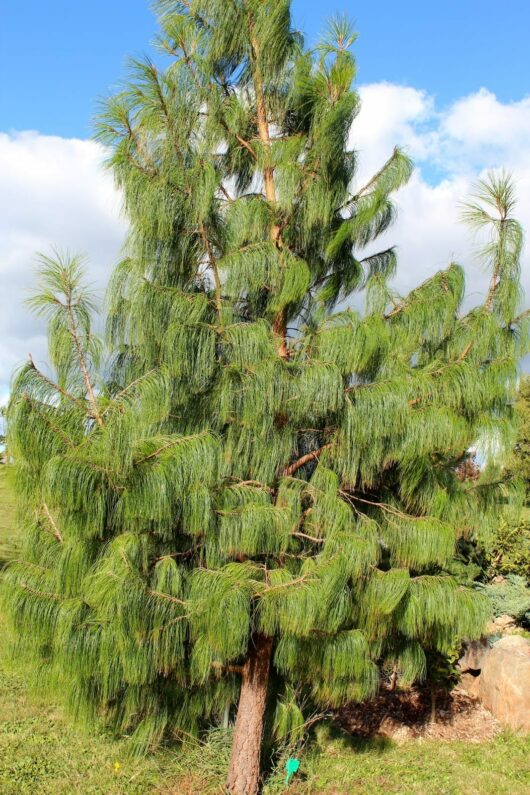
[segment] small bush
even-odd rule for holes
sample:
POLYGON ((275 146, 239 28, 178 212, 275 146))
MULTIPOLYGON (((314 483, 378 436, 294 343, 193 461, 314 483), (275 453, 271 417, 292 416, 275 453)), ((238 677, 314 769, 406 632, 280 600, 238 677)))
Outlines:
POLYGON ((528 581, 530 577, 530 521, 526 520, 515 526, 502 522, 493 536, 485 545, 486 576, 490 579, 499 575, 518 575, 528 581))
POLYGON ((525 578, 514 573, 487 584, 477 586, 487 595, 491 602, 495 616, 508 615, 524 626, 530 626, 530 589, 525 578))

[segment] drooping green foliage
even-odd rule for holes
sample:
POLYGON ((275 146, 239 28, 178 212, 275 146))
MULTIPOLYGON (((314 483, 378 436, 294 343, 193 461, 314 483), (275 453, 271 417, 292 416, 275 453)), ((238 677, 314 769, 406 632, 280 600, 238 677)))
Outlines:
POLYGON ((517 429, 515 444, 505 470, 506 479, 518 478, 522 480, 526 491, 526 502, 528 502, 528 495, 530 491, 530 378, 526 376, 521 378, 516 405, 517 429))
MULTIPOLYGON (((518 483, 521 503, 511 507, 487 533, 478 533, 459 544, 459 559, 454 562, 454 570, 460 580, 479 581, 478 587, 488 596, 495 616, 508 615, 526 627, 530 621, 530 533, 529 510, 530 476, 529 459, 530 384, 527 376, 520 379, 515 407, 516 423, 515 442, 502 473, 505 484, 518 483)), ((476 470, 472 476, 477 477, 476 470)))
POLYGON ((454 263, 402 297, 390 287, 397 256, 392 248, 375 254, 373 244, 394 218, 392 196, 410 177, 411 163, 396 149, 376 175, 361 186, 356 179, 356 152, 349 142, 360 101, 354 89, 353 35, 345 21, 335 20, 316 51, 308 51, 291 25, 289 0, 165 0, 160 3, 160 49, 170 57, 165 71, 148 61, 134 63, 129 83, 101 109, 98 125, 132 227, 126 251, 111 280, 107 312, 107 355, 104 360, 90 326, 91 303, 82 287, 77 261, 45 260, 35 308, 50 319, 50 376, 30 361, 15 378, 9 414, 10 450, 17 461, 27 540, 23 559, 8 570, 11 614, 20 636, 45 666, 47 683, 59 678, 76 709, 103 715, 120 731, 133 731, 135 748, 144 752, 169 732, 196 732, 237 702, 241 666, 255 635, 274 637, 273 662, 278 697, 273 725, 291 738, 303 731, 302 705, 332 706, 376 693, 381 668, 392 664, 406 685, 426 674, 426 652, 452 650, 456 638, 480 635, 488 601, 456 583, 449 569, 457 538, 492 521, 500 492, 493 474, 470 484, 458 475, 474 444, 499 456, 510 439, 518 360, 526 350, 525 319, 518 316, 521 229, 514 219, 511 182, 505 176, 483 183, 467 215, 492 235, 484 254, 492 282, 483 304, 466 310, 463 268, 454 263))

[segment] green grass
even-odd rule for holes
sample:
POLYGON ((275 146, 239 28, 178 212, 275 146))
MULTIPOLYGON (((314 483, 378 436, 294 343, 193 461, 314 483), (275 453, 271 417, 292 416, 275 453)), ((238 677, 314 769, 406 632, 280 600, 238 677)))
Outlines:
MULTIPOLYGON (((149 758, 133 761, 126 755, 126 741, 113 739, 103 732, 90 732, 72 722, 58 705, 42 700, 29 686, 23 663, 10 657, 5 624, 0 618, 0 795, 183 795, 212 795, 221 793, 229 751, 229 736, 220 732, 213 733, 208 744, 196 744, 185 749, 167 748, 149 758)), ((530 741, 504 734, 491 742, 482 744, 417 742, 398 747, 386 742, 355 743, 345 738, 330 738, 322 728, 318 733, 319 740, 302 757, 301 776, 286 791, 281 770, 271 777, 265 791, 267 795, 359 795, 523 795, 530 792, 530 741)), ((0 465, 0 566, 16 554, 19 542, 14 515, 14 503, 5 465, 0 465)))
POLYGON ((307 795, 315 793, 327 793, 335 795, 378 795, 386 794, 451 795, 523 795, 530 791, 529 744, 527 740, 509 735, 502 735, 488 743, 476 744, 459 741, 450 743, 419 741, 399 746, 382 742, 378 745, 373 741, 365 745, 335 740, 325 748, 310 753, 304 761, 308 780, 290 791, 290 795, 307 795))
POLYGON ((19 538, 16 527, 15 518, 15 503, 13 493, 8 480, 8 467, 0 463, 0 568, 4 566, 6 561, 16 553, 19 538))
POLYGON ((124 756, 123 743, 113 741, 102 734, 98 736, 88 735, 82 728, 71 725, 57 708, 30 696, 23 676, 7 670, 3 665, 0 669, 0 792, 4 795, 69 795, 76 792, 91 795, 141 795, 156 791, 156 782, 164 781, 172 760, 154 758, 132 762, 124 756))

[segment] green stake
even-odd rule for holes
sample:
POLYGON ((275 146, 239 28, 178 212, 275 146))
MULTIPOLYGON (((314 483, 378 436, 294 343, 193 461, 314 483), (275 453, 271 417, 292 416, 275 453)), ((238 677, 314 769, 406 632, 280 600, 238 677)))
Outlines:
POLYGON ((293 758, 289 758, 286 764, 286 768, 287 774, 285 782, 287 786, 288 785, 292 776, 298 772, 300 765, 300 760, 293 758))

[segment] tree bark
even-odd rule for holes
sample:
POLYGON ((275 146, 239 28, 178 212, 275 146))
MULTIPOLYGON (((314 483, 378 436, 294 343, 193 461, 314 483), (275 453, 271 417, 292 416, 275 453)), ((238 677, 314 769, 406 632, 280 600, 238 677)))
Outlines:
MULTIPOLYGON (((263 176, 266 200, 272 206, 276 206, 277 198, 272 158, 269 122, 267 116, 267 109, 264 90, 264 83, 259 62, 260 47, 254 32, 254 23, 250 14, 249 21, 250 40, 253 54, 253 76, 256 99, 257 122, 259 137, 264 147, 266 158, 263 176)), ((285 360, 289 360, 289 353, 287 343, 286 312, 283 308, 277 315, 273 324, 273 331, 280 336, 280 344, 278 348, 278 355, 285 360)), ((271 230, 271 239, 276 247, 282 248, 281 232, 278 224, 274 223, 271 230)))
POLYGON ((248 655, 243 670, 240 697, 233 739, 232 750, 227 782, 228 791, 233 795, 257 795, 259 786, 261 747, 265 709, 270 670, 273 639, 262 635, 255 635, 251 641, 248 655))

